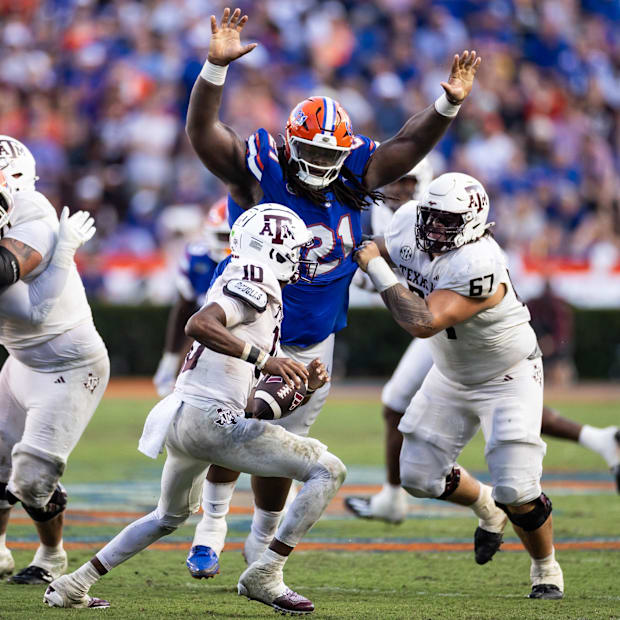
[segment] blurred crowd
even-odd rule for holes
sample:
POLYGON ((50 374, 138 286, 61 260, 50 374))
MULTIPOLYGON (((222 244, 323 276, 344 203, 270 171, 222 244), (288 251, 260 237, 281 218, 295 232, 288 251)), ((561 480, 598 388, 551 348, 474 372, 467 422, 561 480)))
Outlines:
MULTIPOLYGON (((426 106, 439 95, 454 53, 474 48, 484 57, 474 91, 452 128, 432 155, 436 171, 451 169, 474 173, 488 188, 499 241, 511 251, 542 258, 566 258, 612 264, 620 257, 620 2, 613 0, 247 0, 236 3, 251 16, 243 38, 261 45, 228 72, 222 116, 243 138, 260 126, 279 136, 293 104, 314 93, 330 94, 348 110, 355 131, 380 140, 393 135, 410 115, 426 106)), ((223 186, 200 165, 183 132, 190 90, 206 57, 210 34, 209 15, 220 15, 227 1, 209 0, 0 0, 0 132, 21 138, 37 157, 40 187, 57 207, 67 204, 95 212, 99 233, 81 265, 90 291, 112 301, 168 300, 172 292, 164 267, 177 255, 182 239, 198 231, 206 209, 225 192, 223 186), (163 274, 136 282, 136 265, 145 272, 163 274)))

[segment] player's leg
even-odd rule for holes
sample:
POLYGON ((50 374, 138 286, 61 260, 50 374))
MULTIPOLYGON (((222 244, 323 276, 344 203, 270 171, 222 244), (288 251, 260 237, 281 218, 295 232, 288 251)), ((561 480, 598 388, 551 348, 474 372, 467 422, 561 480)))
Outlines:
POLYGON ((423 339, 414 339, 403 355, 392 376, 382 391, 383 415, 385 426, 385 451, 387 474, 387 480, 379 493, 370 497, 346 497, 345 506, 360 518, 377 519, 393 523, 400 523, 407 515, 407 494, 401 487, 399 462, 402 443, 402 436, 398 428, 401 419, 411 400, 421 385, 433 362, 428 342, 423 339))
POLYGON ((616 426, 611 426, 604 428, 599 428, 588 425, 583 425, 566 418, 550 407, 544 406, 542 418, 542 434, 577 442, 584 447, 597 453, 604 459, 611 470, 615 480, 618 493, 620 493, 620 429, 616 426))
POLYGON ((455 463, 459 453, 475 434, 479 425, 478 418, 469 398, 469 389, 447 380, 434 366, 429 372, 420 389, 414 397, 401 421, 399 428, 403 435, 403 444, 400 457, 402 488, 415 497, 431 497, 470 507, 479 519, 479 527, 486 535, 486 539, 478 542, 475 549, 475 560, 481 564, 488 562, 499 548, 502 541, 502 533, 507 520, 505 514, 495 506, 490 487, 479 482, 455 463))
MULTIPOLYGON (((248 564, 254 562, 268 546, 276 531, 288 504, 295 496, 297 489, 290 479, 276 478, 263 478, 259 476, 252 476, 252 485, 255 504, 250 533, 244 543, 244 556, 248 564)), ((276 421, 275 424, 296 435, 307 437, 312 425, 317 418, 325 403, 332 383, 327 383, 315 392, 310 400, 291 415, 276 421)), ((283 346, 282 354, 306 365, 314 359, 319 358, 325 365, 330 375, 333 363, 334 336, 332 333, 326 340, 309 347, 283 346)))
POLYGON ((0 401, 2 405, 0 409, 0 577, 11 574, 14 568, 14 561, 11 553, 6 544, 6 538, 11 508, 6 492, 6 486, 10 477, 12 464, 11 455, 12 448, 20 439, 23 433, 26 416, 26 410, 17 400, 11 391, 9 378, 13 360, 9 358, 4 364, 0 373, 0 401))
POLYGON ((172 440, 166 443, 167 455, 162 474, 161 485, 161 495, 156 509, 150 513, 128 525, 90 560, 73 572, 55 579, 48 587, 43 599, 50 607, 109 607, 109 602, 89 596, 88 591, 100 578, 114 568, 132 557, 159 539, 173 532, 186 521, 190 514, 198 510, 202 486, 208 463, 189 456, 172 440))
POLYGON ((493 486, 493 496, 497 504, 508 516, 531 558, 530 574, 532 585, 531 598, 562 599, 564 589, 562 571, 555 558, 550 500, 542 492, 540 481, 542 473, 542 462, 547 447, 538 434, 542 416, 542 365, 540 359, 523 361, 509 372, 513 380, 509 382, 498 381, 483 390, 492 409, 491 417, 484 415, 482 425, 487 443, 485 451, 493 486))
POLYGON ((263 477, 283 477, 295 479, 304 483, 269 547, 240 579, 240 593, 284 611, 309 611, 312 605, 307 599, 290 591, 284 584, 282 570, 288 554, 318 519, 344 480, 345 468, 339 459, 327 452, 325 446, 315 439, 296 436, 275 425, 258 420, 222 415, 215 406, 207 412, 184 404, 175 426, 169 435, 184 447, 187 452, 197 458, 203 457, 234 471, 242 471, 263 477), (199 443, 195 438, 197 433, 201 433, 199 443))
POLYGON ((38 372, 16 361, 11 373, 12 389, 22 391, 21 399, 26 407, 27 415, 23 435, 12 451, 12 472, 7 487, 10 501, 19 501, 34 522, 40 538, 40 544, 30 565, 13 576, 10 581, 16 584, 37 584, 48 583, 66 570, 67 558, 62 541, 63 514, 67 503, 67 495, 59 480, 62 475, 69 455, 77 443, 99 403, 107 385, 109 374, 109 360, 105 357, 85 367, 53 373, 38 372))
POLYGON ((219 572, 219 559, 224 546, 227 529, 226 520, 235 486, 240 473, 215 465, 211 465, 208 471, 206 479, 203 485, 202 500, 203 515, 196 527, 193 542, 185 564, 193 578, 214 578, 219 572))

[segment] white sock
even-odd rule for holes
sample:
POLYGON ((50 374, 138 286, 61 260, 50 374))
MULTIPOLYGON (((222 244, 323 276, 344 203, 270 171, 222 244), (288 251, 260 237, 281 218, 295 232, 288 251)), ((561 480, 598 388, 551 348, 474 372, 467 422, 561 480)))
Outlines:
POLYGON ((620 459, 620 447, 614 436, 618 429, 616 427, 598 428, 588 425, 584 425, 580 432, 579 439, 579 443, 583 446, 601 455, 609 467, 617 465, 620 459))
POLYGON ((268 548, 260 555, 258 562, 262 564, 268 564, 273 566, 276 568, 282 569, 284 565, 288 558, 288 556, 283 556, 272 550, 268 548))
POLYGON ((94 583, 99 580, 101 576, 100 574, 90 561, 88 561, 71 574, 72 579, 82 588, 84 592, 87 592, 94 583))
POLYGON ((478 498, 470 507, 479 519, 479 525, 488 532, 499 533, 503 532, 506 520, 505 513, 495 505, 492 495, 492 487, 480 483, 480 490, 478 498))
POLYGON ((196 528, 192 546, 200 545, 212 548, 219 558, 224 546, 227 530, 226 517, 229 511, 230 505, 236 482, 222 483, 215 483, 205 480, 202 500, 203 516, 196 528))
POLYGON ((284 511, 269 511, 258 508, 255 504, 251 528, 251 535, 256 540, 265 544, 270 544, 275 534, 284 511))
POLYGON ((379 494, 386 497, 390 502, 396 502, 399 498, 402 492, 402 487, 399 485, 393 485, 385 481, 379 494))
POLYGON ((555 549, 553 549, 550 555, 543 558, 537 559, 531 558, 530 576, 532 581, 532 585, 537 585, 542 583, 556 585, 562 592, 564 589, 563 574, 560 566, 555 557, 555 549))
POLYGON ((6 533, 2 534, 0 534, 0 551, 8 550, 6 544, 6 533))
POLYGON ((48 569, 64 559, 66 556, 63 546, 62 538, 57 546, 47 546, 41 543, 35 553, 32 564, 48 569))

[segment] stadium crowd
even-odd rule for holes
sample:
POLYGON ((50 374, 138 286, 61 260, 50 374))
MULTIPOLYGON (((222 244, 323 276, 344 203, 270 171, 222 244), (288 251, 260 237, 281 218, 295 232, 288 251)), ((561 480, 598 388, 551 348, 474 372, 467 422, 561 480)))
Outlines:
MULTIPOLYGON (((259 126, 278 136, 293 105, 310 94, 325 93, 340 101, 350 115, 355 131, 379 140, 393 134, 412 113, 428 105, 438 94, 454 51, 475 47, 486 60, 473 96, 464 107, 457 122, 432 155, 436 171, 454 169, 472 173, 485 184, 492 199, 491 219, 499 221, 498 240, 510 251, 535 256, 616 261, 620 255, 620 187, 620 4, 607 0, 268 0, 257 2, 243 1, 236 3, 251 16, 246 38, 261 45, 237 63, 229 74, 224 105, 225 119, 244 137, 259 126)), ((168 300, 174 292, 170 277, 152 265, 173 264, 184 238, 199 231, 204 212, 225 190, 199 163, 183 131, 190 89, 204 61, 210 35, 209 15, 220 14, 225 3, 215 0, 0 0, 0 87, 0 132, 24 141, 37 159, 40 188, 59 209, 64 204, 89 210, 96 215, 98 235, 82 256, 82 271, 89 292, 112 301, 168 300), (161 277, 136 279, 136 263, 144 273, 161 273, 161 277)))

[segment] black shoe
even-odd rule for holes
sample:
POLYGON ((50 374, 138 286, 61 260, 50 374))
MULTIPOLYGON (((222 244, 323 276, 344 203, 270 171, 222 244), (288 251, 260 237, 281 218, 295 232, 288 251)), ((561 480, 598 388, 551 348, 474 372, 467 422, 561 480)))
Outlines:
POLYGON ((475 560, 477 564, 482 565, 490 561, 500 547, 503 542, 503 534, 490 532, 479 527, 475 530, 474 541, 475 560))
POLYGON ((28 585, 37 585, 48 584, 53 581, 53 577, 46 569, 33 565, 29 565, 11 577, 7 582, 11 584, 28 585))
POLYGON ((555 600, 563 598, 563 593, 556 585, 548 584, 539 584, 533 586, 531 592, 528 596, 528 598, 535 599, 542 599, 555 600))

